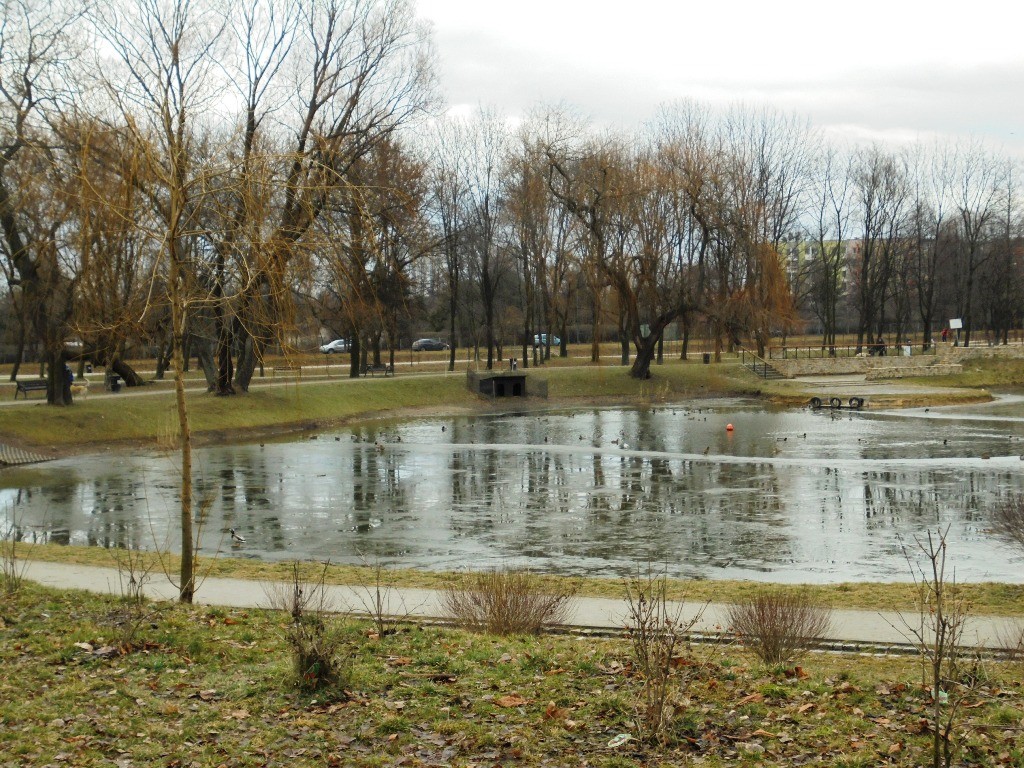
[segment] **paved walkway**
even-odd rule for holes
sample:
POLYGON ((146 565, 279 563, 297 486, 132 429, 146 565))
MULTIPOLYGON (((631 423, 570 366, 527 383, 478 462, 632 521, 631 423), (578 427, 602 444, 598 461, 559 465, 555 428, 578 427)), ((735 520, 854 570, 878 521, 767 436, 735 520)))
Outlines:
MULTIPOLYGON (((825 639, 838 647, 848 646, 851 651, 864 646, 888 648, 908 645, 912 634, 904 620, 913 624, 919 621, 918 615, 854 610, 835 610, 832 619, 832 628, 825 639)), ((115 595, 122 593, 121 577, 117 569, 71 564, 31 561, 26 564, 26 578, 50 587, 79 589, 115 595)), ((223 578, 207 578, 197 589, 195 601, 200 604, 239 607, 271 607, 271 595, 280 594, 283 583, 223 578)), ((577 599, 569 624, 577 628, 604 631, 620 630, 627 624, 628 608, 623 599, 581 597, 577 599)), ((445 616, 438 591, 403 588, 388 590, 386 613, 394 616, 424 619, 441 619, 445 616)), ((1020 632, 1021 621, 999 617, 971 616, 962 643, 972 647, 995 649, 1005 646, 1001 639, 1015 628, 1020 632)), ((683 618, 693 618, 704 608, 693 630, 697 634, 720 635, 727 624, 727 605, 685 603, 681 605, 683 618)), ((331 605, 341 612, 366 613, 373 602, 370 590, 351 586, 330 586, 328 594, 331 605)), ((177 600, 177 590, 160 574, 155 574, 145 588, 151 599, 177 600)))

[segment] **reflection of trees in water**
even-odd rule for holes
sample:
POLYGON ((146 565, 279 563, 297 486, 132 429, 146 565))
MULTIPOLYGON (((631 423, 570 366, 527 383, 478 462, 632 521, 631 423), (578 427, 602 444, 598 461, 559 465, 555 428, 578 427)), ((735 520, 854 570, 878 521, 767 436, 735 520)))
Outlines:
POLYGON ((900 531, 921 530, 936 524, 951 522, 981 525, 987 524, 989 510, 996 499, 1009 490, 1021 490, 1023 478, 1013 473, 981 473, 970 471, 965 474, 950 470, 938 471, 904 470, 900 471, 866 472, 862 476, 864 515, 869 531, 892 529, 900 531))
POLYGON ((723 465, 647 457, 628 453, 552 454, 538 450, 524 458, 521 480, 527 491, 520 502, 523 523, 503 533, 501 541, 511 554, 524 556, 537 550, 538 542, 546 542, 549 558, 563 554, 576 558, 605 560, 619 564, 620 571, 642 562, 718 562, 724 559, 774 560, 791 558, 790 529, 784 512, 779 478, 771 466, 723 465), (734 488, 722 494, 723 482, 734 488))
POLYGON ((271 484, 275 483, 279 510, 284 494, 296 491, 294 482, 289 482, 281 471, 272 471, 263 447, 247 445, 202 451, 203 460, 201 472, 195 479, 193 485, 196 498, 197 522, 201 527, 201 540, 205 549, 214 549, 229 546, 227 531, 232 528, 244 532, 247 539, 258 540, 262 548, 268 551, 282 551, 288 547, 287 536, 280 514, 266 514, 273 508, 271 484))
POLYGON ((402 483, 402 469, 405 457, 402 453, 368 446, 353 447, 351 458, 352 495, 350 512, 353 532, 367 533, 379 525, 390 525, 396 512, 406 509, 408 502, 406 486, 402 483))

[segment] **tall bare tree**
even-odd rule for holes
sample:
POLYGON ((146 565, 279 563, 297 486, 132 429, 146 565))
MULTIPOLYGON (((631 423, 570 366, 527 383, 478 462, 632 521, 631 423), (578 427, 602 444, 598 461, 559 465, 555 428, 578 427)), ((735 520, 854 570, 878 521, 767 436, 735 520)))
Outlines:
POLYGON ((12 267, 9 280, 17 287, 32 329, 43 344, 48 371, 47 402, 53 405, 67 405, 69 392, 63 385, 65 349, 74 297, 73 275, 68 272, 67 246, 62 240, 62 218, 58 203, 45 189, 56 182, 50 174, 55 170, 50 122, 69 101, 76 83, 70 66, 77 52, 75 27, 84 8, 57 0, 4 0, 0 5, 0 225, 6 253, 12 267))
POLYGON ((203 246, 197 216, 213 172, 198 163, 203 117, 217 91, 215 63, 227 19, 215 9, 189 0, 142 0, 129 8, 102 8, 95 17, 97 31, 107 40, 122 67, 109 67, 108 93, 130 133, 158 222, 148 233, 159 249, 165 274, 171 329, 173 370, 180 445, 180 519, 181 549, 179 595, 181 602, 192 602, 195 590, 192 454, 191 428, 185 390, 185 340, 190 318, 197 306, 209 303, 210 295, 200 277, 203 246))

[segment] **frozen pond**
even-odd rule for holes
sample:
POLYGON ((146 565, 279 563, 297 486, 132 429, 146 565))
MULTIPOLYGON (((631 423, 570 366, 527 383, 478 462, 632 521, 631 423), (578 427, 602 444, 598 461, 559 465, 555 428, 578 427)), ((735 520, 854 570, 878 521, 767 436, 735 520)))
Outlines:
MULTIPOLYGON (((1009 398, 986 406, 890 411, 775 410, 758 403, 723 400, 644 408, 608 408, 455 418, 427 418, 324 433, 298 440, 204 448, 196 456, 197 508, 202 507, 201 552, 270 559, 314 558, 437 569, 515 565, 568 574, 622 576, 650 563, 681 576, 811 582, 907 580, 910 574, 902 549, 927 530, 950 525, 950 553, 959 581, 1024 581, 1021 556, 986 533, 988 508, 1003 494, 1024 491, 1024 400, 1009 398), (248 541, 233 548, 226 531, 236 528, 248 541)), ((0 518, 17 521, 24 538, 78 544, 176 549, 176 456, 156 453, 89 455, 0 473, 0 518)))

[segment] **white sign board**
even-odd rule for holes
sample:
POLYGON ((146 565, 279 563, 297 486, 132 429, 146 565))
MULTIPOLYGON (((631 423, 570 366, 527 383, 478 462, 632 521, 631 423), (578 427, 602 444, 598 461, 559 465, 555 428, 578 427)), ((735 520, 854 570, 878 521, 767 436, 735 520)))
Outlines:
POLYGON ((950 330, 959 330, 963 328, 963 324, 962 319, 958 318, 950 319, 949 326, 950 330))

